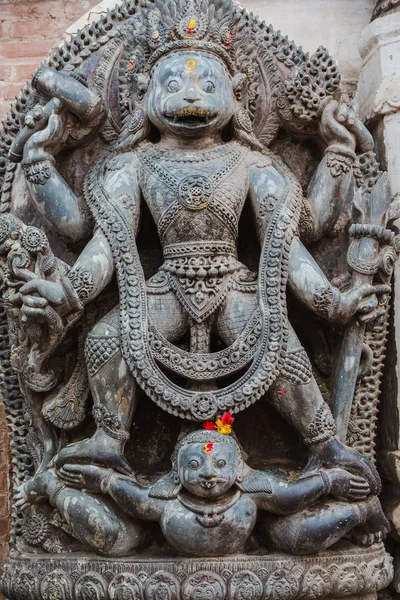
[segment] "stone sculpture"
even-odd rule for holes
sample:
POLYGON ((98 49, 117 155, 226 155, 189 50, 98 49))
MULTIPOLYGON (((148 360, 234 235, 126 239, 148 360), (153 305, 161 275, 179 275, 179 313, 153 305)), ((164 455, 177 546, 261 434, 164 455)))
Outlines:
POLYGON ((380 173, 372 153, 373 139, 342 92, 336 64, 323 48, 310 58, 231 1, 203 0, 141 3, 127 0, 38 69, 28 90, 21 124, 3 144, 8 153, 2 200, 11 200, 10 212, 0 217, 0 252, 3 275, 3 295, 12 346, 10 358, 23 396, 23 405, 8 406, 15 456, 13 534, 15 538, 17 578, 6 566, 2 589, 8 598, 20 598, 24 588, 31 597, 77 598, 198 597, 252 596, 274 598, 359 596, 370 598, 391 579, 382 543, 389 527, 379 503, 380 479, 372 461, 344 443, 357 425, 357 404, 351 402, 356 388, 370 367, 372 350, 364 343, 372 326, 387 316, 391 273, 397 250, 396 232, 390 225, 397 217, 385 175, 380 173), (277 460, 278 474, 263 456, 261 469, 249 466, 243 446, 252 438, 248 422, 242 440, 232 432, 233 416, 264 400, 301 436, 304 461, 294 467, 277 460), (288 316, 288 294, 323 322, 345 328, 329 395, 335 419, 326 401, 327 394, 288 316), (353 207, 347 272, 335 286, 328 277, 330 266, 316 261, 312 252, 353 207), (323 157, 311 151, 307 192, 272 145, 280 128, 324 145, 323 157), (167 439, 175 446, 169 474, 149 468, 166 453, 162 443, 137 448, 141 427, 134 418, 141 393, 147 414, 154 410, 163 428, 163 410, 174 417, 167 439), (304 571, 301 554, 313 554, 335 545, 344 535, 353 543, 318 574, 304 571), (122 570, 96 559, 97 568, 46 563, 46 552, 124 558, 122 570), (45 576, 37 583, 23 568, 31 547, 41 546, 45 576), (164 556, 157 572, 146 566, 143 552, 157 557, 156 542, 164 556), (140 241, 140 224, 146 220, 154 225, 143 251, 140 241), (340 589, 343 576, 340 560, 356 574, 346 589, 340 589), (209 560, 189 575, 186 554, 209 560), (15 420, 21 412, 28 430, 25 448, 15 420), (295 579, 283 565, 280 551, 293 556, 295 579), (210 558, 241 554, 243 563, 233 569, 232 559, 210 558), (182 587, 175 575, 175 560, 183 562, 182 587), (129 456, 126 450, 131 431, 137 434, 129 456), (265 555, 265 566, 256 565, 255 551, 265 555), (134 468, 141 454, 144 475, 134 468), (147 521, 159 522, 161 537, 147 521), (26 452, 35 469, 19 458, 26 452), (254 228, 241 236, 241 224, 254 228))

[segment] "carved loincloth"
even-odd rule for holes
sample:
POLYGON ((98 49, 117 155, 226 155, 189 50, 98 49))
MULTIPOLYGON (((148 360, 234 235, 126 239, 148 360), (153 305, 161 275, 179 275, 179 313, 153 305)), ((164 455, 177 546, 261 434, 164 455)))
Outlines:
POLYGON ((297 231, 302 202, 302 193, 300 185, 288 169, 278 159, 272 158, 275 168, 284 173, 287 184, 285 193, 278 199, 266 225, 259 266, 258 289, 259 307, 262 325, 257 350, 245 374, 224 388, 203 392, 185 389, 172 382, 157 364, 149 343, 149 322, 147 313, 146 284, 137 249, 134 236, 123 209, 116 200, 109 196, 103 184, 103 179, 107 160, 107 156, 105 162, 97 164, 89 174, 85 183, 85 196, 98 225, 106 236, 113 253, 120 294, 120 317, 122 354, 136 380, 145 393, 163 409, 179 417, 199 421, 207 420, 227 410, 235 413, 245 408, 263 396, 284 368, 287 348, 288 330, 286 299, 286 288, 291 240, 297 231))
MULTIPOLYGON (((235 275, 239 270, 248 271, 237 259, 235 246, 227 242, 218 241, 214 242, 201 241, 188 243, 167 245, 164 249, 165 262, 161 268, 168 273, 171 286, 184 309, 199 324, 213 314, 224 301, 227 295, 234 285, 235 275)), ((252 291, 256 291, 255 281, 253 276, 252 291)), ((236 285, 240 285, 240 277, 239 279, 236 285)))

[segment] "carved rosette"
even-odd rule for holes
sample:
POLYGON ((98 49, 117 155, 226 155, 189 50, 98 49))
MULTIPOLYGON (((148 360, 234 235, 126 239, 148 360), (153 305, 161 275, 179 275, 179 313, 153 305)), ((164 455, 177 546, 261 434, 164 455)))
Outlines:
POLYGON ((91 600, 95 598, 97 600, 108 600, 110 597, 108 591, 108 585, 106 579, 100 574, 93 572, 89 572, 79 578, 75 584, 75 594, 76 600, 91 600))
POLYGON ((159 571, 153 575, 146 581, 145 590, 145 596, 146 600, 178 600, 180 597, 180 584, 177 578, 173 575, 164 571, 159 571))
POLYGON ((142 584, 135 575, 128 573, 122 573, 115 576, 111 581, 108 588, 108 592, 110 600, 143 600, 144 597, 142 584))

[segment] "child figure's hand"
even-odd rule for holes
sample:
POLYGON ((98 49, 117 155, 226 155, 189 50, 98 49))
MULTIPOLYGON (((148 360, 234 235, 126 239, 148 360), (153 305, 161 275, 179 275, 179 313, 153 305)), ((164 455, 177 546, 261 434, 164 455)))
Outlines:
POLYGON ((330 495, 339 500, 346 501, 360 501, 365 499, 371 492, 370 484, 362 477, 353 474, 343 469, 337 468, 328 470, 324 470, 320 472, 321 476, 324 481, 326 487, 325 494, 330 495))

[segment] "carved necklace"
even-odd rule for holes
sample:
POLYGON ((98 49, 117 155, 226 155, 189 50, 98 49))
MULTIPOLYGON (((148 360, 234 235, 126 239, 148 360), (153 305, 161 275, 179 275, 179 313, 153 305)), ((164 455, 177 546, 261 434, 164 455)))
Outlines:
POLYGON ((206 528, 214 528, 221 524, 225 517, 224 513, 235 505, 241 496, 240 490, 237 490, 232 499, 226 504, 222 506, 208 507, 201 507, 183 499, 179 494, 177 498, 180 503, 186 508, 197 515, 196 518, 197 522, 206 528))

